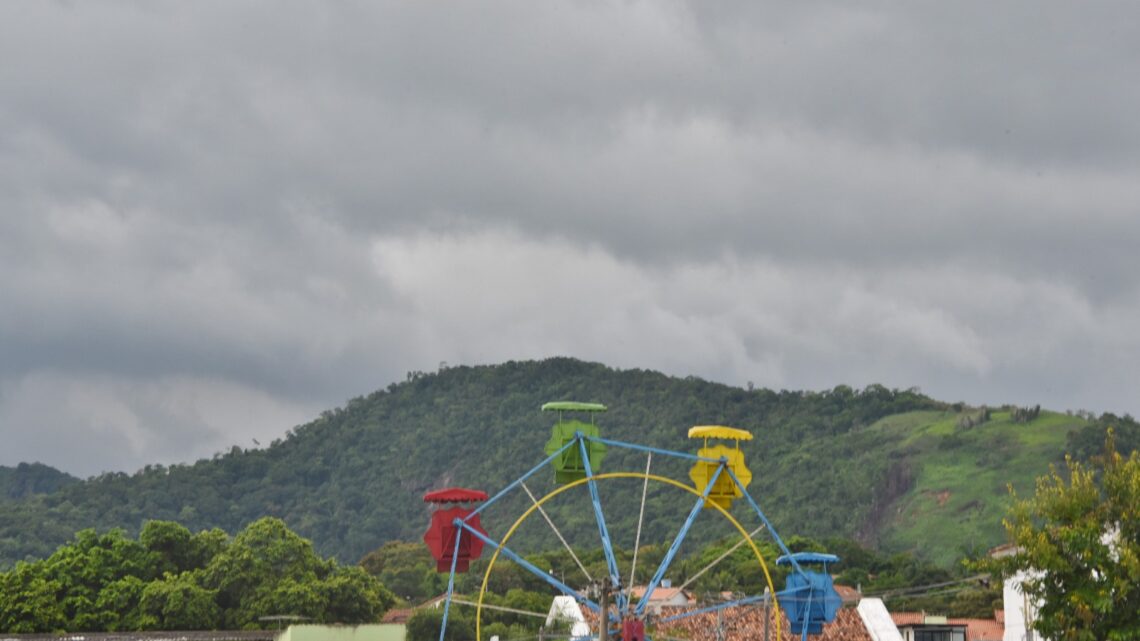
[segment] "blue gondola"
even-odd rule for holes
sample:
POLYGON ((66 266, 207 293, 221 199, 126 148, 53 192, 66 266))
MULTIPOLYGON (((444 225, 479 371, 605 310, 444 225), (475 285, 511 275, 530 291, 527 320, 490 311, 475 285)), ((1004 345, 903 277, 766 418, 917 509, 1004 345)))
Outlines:
POLYGON ((841 598, 834 588, 831 576, 827 570, 828 565, 840 561, 838 556, 830 554, 807 552, 781 556, 777 560, 778 565, 798 565, 802 571, 790 573, 786 580, 785 589, 779 595, 779 600, 789 620, 791 631, 796 634, 820 634, 824 623, 833 622, 841 603, 841 598), (820 566, 819 570, 807 568, 816 565, 820 566))

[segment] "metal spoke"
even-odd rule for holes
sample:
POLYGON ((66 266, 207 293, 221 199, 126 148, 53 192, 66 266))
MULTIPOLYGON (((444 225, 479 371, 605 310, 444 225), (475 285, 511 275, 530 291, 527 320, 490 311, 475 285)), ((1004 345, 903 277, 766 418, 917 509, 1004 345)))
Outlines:
POLYGON ((783 553, 789 558, 790 563, 796 572, 800 574, 805 574, 792 554, 771 524, 767 517, 756 502, 747 491, 745 487, 736 476, 731 469, 726 469, 728 474, 749 504, 758 515, 783 553))
POLYGON ((579 558, 565 539, 546 512, 538 502, 537 499, 524 482, 521 486, 546 522, 571 556, 588 581, 594 581, 579 558))
POLYGON ((469 513, 464 519, 469 519, 473 516, 479 514, 484 510, 499 500, 517 486, 521 484, 526 480, 550 463, 557 457, 564 453, 574 442, 569 441, 552 454, 548 456, 540 463, 532 468, 523 475, 491 497, 469 513))
POLYGON ((722 460, 700 496, 695 503, 687 518, 678 532, 666 554, 647 587, 645 592, 639 601, 635 610, 635 615, 642 615, 654 590, 660 582, 696 518, 704 506, 710 493, 721 473, 727 469, 726 462, 722 460))
POLYGON ((458 558, 462 531, 460 523, 457 521, 455 525, 455 540, 448 583, 447 595, 443 612, 440 631, 439 641, 444 641, 444 634, 446 630, 449 611, 454 592, 455 571, 458 558))
POLYGON ((600 606, 595 602, 583 596, 576 590, 525 560, 517 553, 508 547, 497 542, 458 519, 455 522, 472 535, 498 550, 528 572, 543 580, 563 593, 586 605, 595 611, 601 612, 600 606))
MULTIPOLYGON (((683 583, 679 589, 683 591, 687 587, 698 579, 705 573, 717 565, 745 544, 748 540, 742 538, 737 543, 683 583)), ((766 525, 762 525, 750 533, 748 538, 752 539, 759 533, 765 529, 766 525)))
POLYGON ((644 514, 649 476, 653 453, 649 452, 647 456, 647 460, 644 480, 635 540, 635 545, 632 558, 629 584, 627 587, 627 605, 632 596, 632 591, 635 584, 635 574, 644 514))
MULTIPOLYGON (((485 603, 482 606, 483 609, 487 609, 534 617, 546 619, 549 613, 542 613, 495 605, 485 603)), ((469 606, 478 607, 477 603, 458 598, 453 598, 451 603, 469 606)))
POLYGON ((690 610, 672 615, 659 620, 657 624, 663 624, 703 614, 740 606, 748 605, 765 601, 769 598, 767 594, 747 597, 737 600, 720 603, 710 606, 690 610))

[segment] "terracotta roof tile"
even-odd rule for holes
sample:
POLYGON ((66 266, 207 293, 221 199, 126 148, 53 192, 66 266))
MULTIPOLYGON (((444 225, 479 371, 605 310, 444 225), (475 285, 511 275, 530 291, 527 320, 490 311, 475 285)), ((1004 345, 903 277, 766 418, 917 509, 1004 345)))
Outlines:
POLYGON ((858 602, 861 597, 860 593, 855 587, 838 584, 834 584, 834 588, 841 598, 843 603, 853 603, 858 602))
MULTIPOLYGON (((681 593, 689 602, 694 601, 688 592, 683 592, 678 588, 672 588, 656 587, 649 602, 666 601, 675 597, 681 593)), ((633 597, 640 599, 644 593, 646 588, 643 586, 635 586, 631 591, 633 597)))
MULTIPOLYGON (((992 619, 960 618, 947 618, 947 625, 966 626, 966 641, 1001 641, 1004 634, 1004 617, 1000 619, 992 619)), ((925 622, 925 614, 921 612, 896 612, 891 614, 896 626, 921 625, 925 622)))
MULTIPOLYGON (((725 631, 725 641, 753 641, 764 637, 764 609, 753 605, 732 607, 722 610, 719 621, 725 631)), ((824 626, 822 634, 809 637, 814 641, 873 641, 857 611, 852 608, 843 608, 838 613, 835 621, 824 626)), ((717 637, 718 616, 716 612, 708 612, 661 625, 658 630, 666 633, 675 632, 677 637, 684 637, 692 641, 715 641, 717 637)), ((781 610, 780 623, 783 639, 793 639, 786 617, 781 610)), ((772 639, 776 639, 776 617, 770 612, 769 631, 772 639)), ((681 608, 665 608, 660 616, 665 617, 685 611, 681 608)), ((589 610, 586 615, 592 626, 597 622, 596 614, 589 610)))
POLYGON ((921 612, 892 612, 891 616, 896 626, 913 625, 919 625, 924 623, 925 619, 925 614, 921 612))
POLYGON ((403 609, 392 609, 385 613, 381 620, 381 623, 406 623, 414 612, 414 610, 409 608, 403 609))
POLYGON ((992 619, 975 619, 953 618, 948 620, 949 625, 965 625, 967 628, 967 641, 1002 641, 1004 634, 1004 624, 992 619))

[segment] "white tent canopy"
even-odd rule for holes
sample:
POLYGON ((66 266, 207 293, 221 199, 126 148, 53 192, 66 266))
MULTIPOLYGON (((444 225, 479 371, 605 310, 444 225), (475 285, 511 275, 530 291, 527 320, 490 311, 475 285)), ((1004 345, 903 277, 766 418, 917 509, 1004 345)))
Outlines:
POLYGON ((587 637, 591 635, 591 631, 577 602, 573 597, 563 595, 554 597, 545 622, 545 628, 550 629, 557 625, 568 625, 571 637, 587 637))

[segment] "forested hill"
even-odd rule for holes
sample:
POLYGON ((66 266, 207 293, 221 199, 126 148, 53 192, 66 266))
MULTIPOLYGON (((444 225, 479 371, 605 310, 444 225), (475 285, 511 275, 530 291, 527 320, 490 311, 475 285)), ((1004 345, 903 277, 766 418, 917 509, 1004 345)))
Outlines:
MULTIPOLYGON (((685 431, 694 424, 720 423, 752 430, 757 438, 743 446, 755 478, 751 487, 781 532, 811 536, 850 535, 889 549, 912 548, 943 562, 965 549, 1001 542, 1000 515, 1008 481, 1026 490, 1066 449, 1066 437, 1096 444, 1100 426, 1083 418, 1047 412, 1017 416, 1011 411, 984 412, 944 404, 917 393, 872 386, 860 391, 843 386, 821 393, 742 389, 691 378, 679 379, 644 370, 619 370, 563 357, 537 362, 511 362, 497 366, 451 367, 432 374, 410 373, 407 380, 328 412, 262 450, 237 449, 190 465, 151 466, 133 475, 116 473, 0 501, 0 568, 20 559, 45 556, 80 529, 121 527, 134 534, 146 519, 174 519, 195 530, 216 526, 234 532, 261 516, 278 516, 326 553, 352 563, 388 539, 418 540, 426 526, 428 510, 419 498, 425 490, 455 484, 495 491, 539 461, 554 418, 538 412, 542 403, 553 400, 597 401, 612 408, 599 419, 604 436, 673 449, 693 450, 685 431)), ((571 536, 588 535, 594 526, 589 511, 552 505, 552 510, 571 536)), ((617 520, 636 519, 638 493, 609 493, 607 513, 617 520)), ((642 468, 644 457, 614 450, 606 457, 605 470, 642 468)), ((677 522, 649 519, 647 536, 670 537, 677 522)), ((684 479, 684 468, 663 464, 654 470, 684 479)))
POLYGON ((39 463, 21 463, 14 467, 0 466, 0 501, 7 499, 21 499, 36 494, 42 494, 54 492, 68 485, 80 482, 80 479, 43 464, 39 463))

